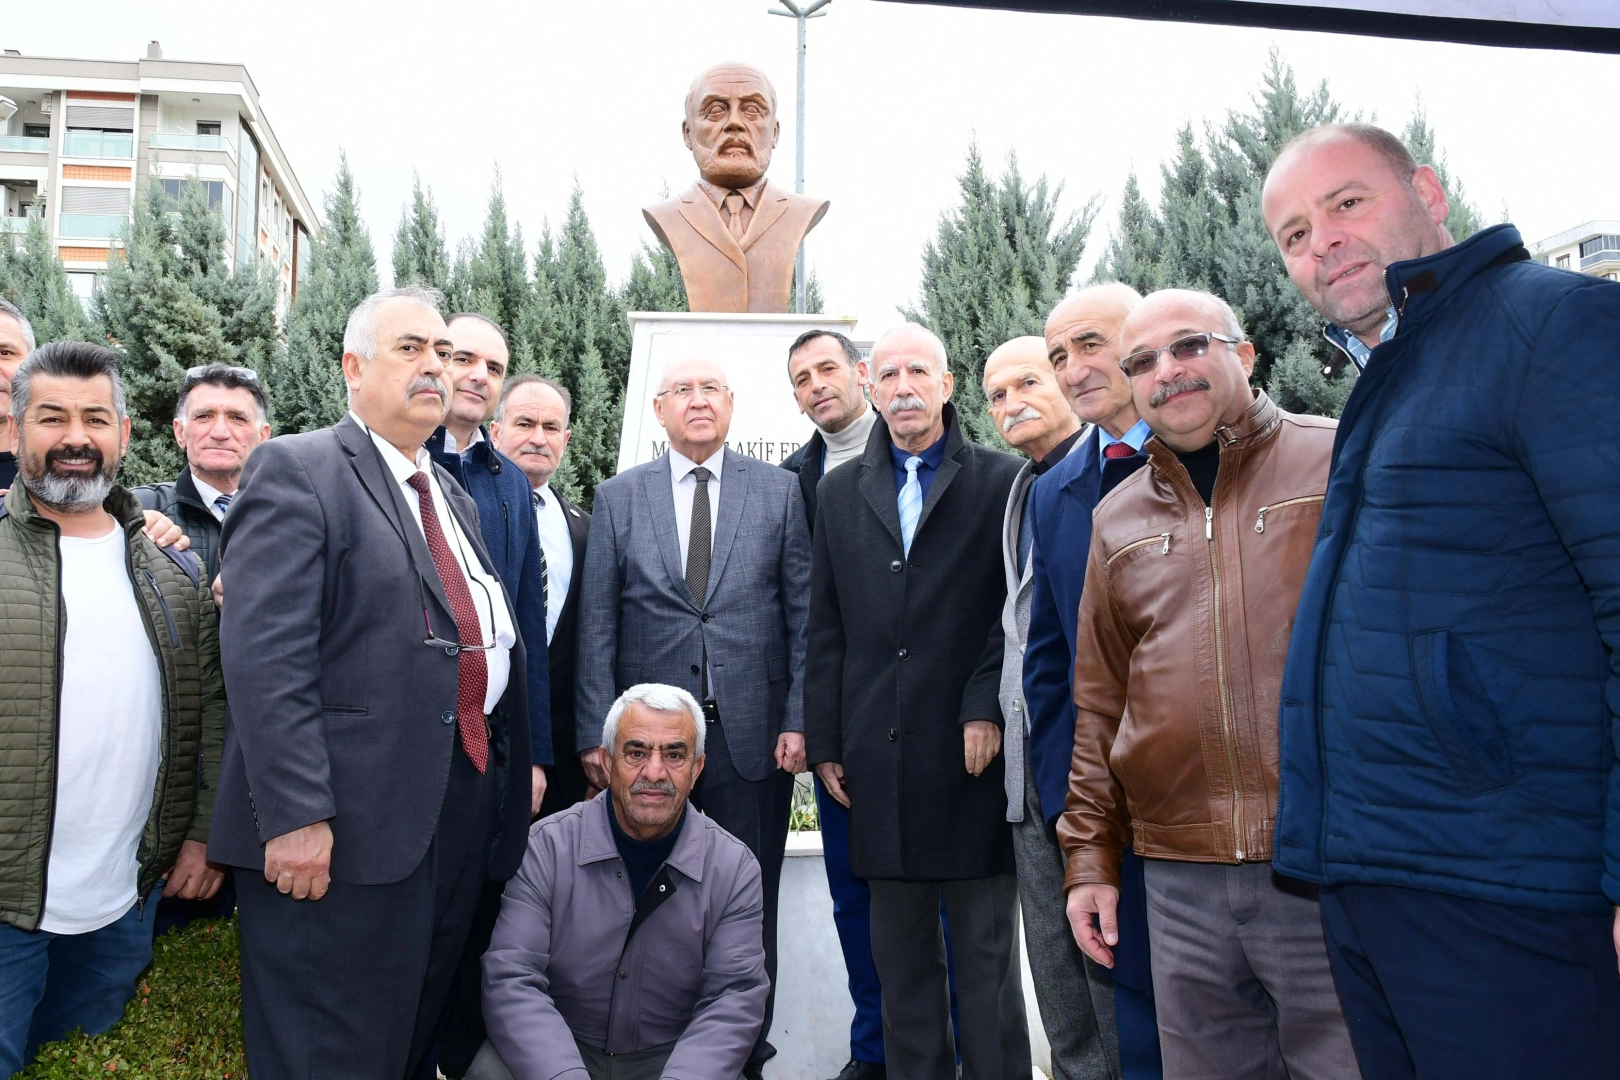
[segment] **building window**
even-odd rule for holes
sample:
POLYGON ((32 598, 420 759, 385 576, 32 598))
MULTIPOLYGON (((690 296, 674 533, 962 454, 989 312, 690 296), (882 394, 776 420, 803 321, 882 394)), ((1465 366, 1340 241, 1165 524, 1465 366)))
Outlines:
POLYGON ((69 271, 67 275, 68 284, 73 294, 88 313, 94 296, 98 274, 90 272, 75 272, 69 271))
POLYGON ((200 136, 220 136, 222 132, 222 125, 220 121, 197 121, 197 134, 200 136))
POLYGON ((23 124, 23 133, 24 137, 33 138, 50 138, 50 126, 47 124, 23 124))
POLYGON ((1566 270, 1570 268, 1571 257, 1567 254, 1557 256, 1556 263, 1557 268, 1566 270))
POLYGON ((170 197, 178 204, 185 190, 185 185, 195 183, 201 185, 205 192, 209 209, 220 213, 224 217, 229 195, 222 181, 205 181, 185 179, 162 179, 161 184, 170 197))
POLYGON ((1599 252, 1613 252, 1620 251, 1620 235, 1609 234, 1596 236, 1584 241, 1580 245, 1580 254, 1583 259, 1599 252))
POLYGON ((256 257, 256 230, 257 208, 255 201, 259 168, 258 146, 244 123, 240 135, 237 191, 240 201, 237 211, 237 240, 235 266, 239 271, 251 265, 256 257))
POLYGON ((1608 272, 1603 275, 1607 280, 1620 282, 1620 272, 1608 272))

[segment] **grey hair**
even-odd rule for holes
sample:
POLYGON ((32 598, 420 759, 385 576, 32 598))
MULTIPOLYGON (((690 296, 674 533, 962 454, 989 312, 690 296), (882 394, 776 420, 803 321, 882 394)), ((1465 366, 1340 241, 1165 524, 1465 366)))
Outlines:
POLYGON ((610 709, 603 726, 602 745, 611 757, 615 753, 617 732, 620 719, 631 705, 638 704, 655 712, 668 713, 685 712, 692 720, 695 730, 694 757, 702 758, 705 750, 705 719, 698 701, 686 690, 665 684, 643 683, 631 686, 620 695, 610 709))
POLYGON ((0 297, 0 315, 9 316, 18 323, 26 347, 31 354, 36 347, 36 338, 31 324, 16 305, 0 297))
POLYGON ((571 420, 572 396, 566 387, 557 381, 534 373, 523 373, 505 381, 493 418, 495 423, 504 423, 507 400, 517 388, 527 385, 540 385, 548 387, 558 394, 565 407, 565 417, 564 424, 566 428, 571 420))
POLYGON ((120 423, 127 418, 127 399, 124 385, 118 371, 119 356, 108 348, 84 342, 63 341, 51 343, 31 353, 18 368, 12 379, 11 416, 20 425, 31 399, 31 379, 39 373, 55 377, 88 380, 104 376, 111 381, 114 408, 120 423))
POLYGON ((902 337, 919 337, 929 343, 937 361, 939 374, 949 370, 948 354, 943 341, 930 329, 920 324, 907 322, 890 330, 879 337, 873 346, 871 363, 875 371, 878 366, 877 355, 891 339, 902 337))
POLYGON ((1241 343, 1249 339, 1239 318, 1229 303, 1222 298, 1213 294, 1208 294, 1217 306, 1226 322, 1231 336, 1237 337, 1241 343))
POLYGON ((369 360, 374 358, 376 350, 376 311, 386 301, 398 298, 409 299, 439 313, 444 303, 444 297, 438 290, 418 285, 411 285, 382 290, 367 297, 352 311, 347 322, 343 340, 343 350, 369 360))

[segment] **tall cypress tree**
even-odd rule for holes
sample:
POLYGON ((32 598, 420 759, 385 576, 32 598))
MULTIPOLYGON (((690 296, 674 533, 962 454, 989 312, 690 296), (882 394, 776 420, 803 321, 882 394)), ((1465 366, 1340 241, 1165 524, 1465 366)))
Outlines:
POLYGON ((335 187, 325 198, 327 226, 322 236, 312 239, 308 277, 298 291, 287 320, 287 356, 270 381, 269 389, 278 430, 285 433, 312 430, 338 422, 347 408, 347 389, 341 371, 342 342, 349 315, 361 300, 378 290, 376 262, 369 234, 359 215, 356 187, 345 156, 341 156, 335 187))
POLYGON ((185 370, 193 366, 236 359, 236 349, 225 340, 220 312, 191 287, 207 256, 194 246, 208 233, 205 223, 172 217, 173 201, 154 179, 143 188, 132 219, 123 233, 120 257, 111 257, 97 297, 96 309, 103 334, 122 353, 121 372, 126 388, 132 429, 130 447, 123 464, 121 477, 128 486, 173 478, 185 462, 172 436, 173 407, 185 370))
POLYGON ((1001 438, 988 414, 982 388, 982 370, 989 352, 1012 337, 1043 332, 1045 316, 1063 296, 1081 258, 1096 210, 1095 198, 1077 212, 1060 217, 1056 206, 1063 186, 1050 187, 1044 176, 1031 185, 1024 180, 1012 155, 999 182, 987 175, 976 142, 968 148, 967 167, 959 178, 961 203, 941 217, 936 238, 924 249, 921 306, 904 312, 907 318, 930 327, 945 344, 955 383, 953 395, 965 433, 978 441, 1001 446, 1001 438))
POLYGON ((190 290, 219 313, 223 337, 234 353, 234 362, 250 368, 265 378, 284 360, 284 347, 276 313, 277 291, 276 271, 270 266, 254 263, 229 271, 224 260, 228 238, 221 214, 209 207, 203 185, 188 180, 181 184, 175 223, 180 264, 190 290))
POLYGON ((0 295, 18 307, 29 320, 38 343, 65 340, 88 340, 94 332, 81 301, 72 292, 55 246, 49 241, 43 217, 29 220, 22 244, 0 240, 0 295))
POLYGON ((413 188, 411 203, 402 210, 400 221, 395 234, 392 259, 394 285, 399 286, 415 284, 430 287, 444 293, 449 292, 450 260, 443 230, 431 191, 424 188, 418 175, 413 170, 413 188))

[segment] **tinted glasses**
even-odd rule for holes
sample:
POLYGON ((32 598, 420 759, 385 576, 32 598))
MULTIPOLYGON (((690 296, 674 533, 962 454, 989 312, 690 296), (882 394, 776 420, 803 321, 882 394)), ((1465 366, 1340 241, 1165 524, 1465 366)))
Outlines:
POLYGON ((1184 362, 1205 356, 1213 339, 1232 345, 1239 343, 1241 339, 1214 332, 1202 332, 1181 337, 1164 348, 1141 350, 1122 358, 1119 362, 1120 368, 1131 379, 1147 374, 1156 367, 1161 355, 1167 353, 1178 362, 1184 362))

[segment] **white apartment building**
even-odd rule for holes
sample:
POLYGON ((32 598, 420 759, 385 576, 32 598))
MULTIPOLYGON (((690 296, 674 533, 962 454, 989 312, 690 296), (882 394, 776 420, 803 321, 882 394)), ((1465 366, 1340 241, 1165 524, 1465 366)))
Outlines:
POLYGON ((32 57, 7 48, 0 55, 0 238, 18 243, 30 217, 42 217, 78 295, 88 298, 148 177, 155 177, 177 195, 183 180, 196 179, 204 185, 210 202, 221 210, 227 234, 227 263, 234 267, 257 261, 272 266, 279 280, 279 309, 283 314, 305 272, 310 233, 319 229, 315 207, 304 194, 264 114, 254 82, 242 65, 165 60, 157 42, 152 42, 145 59, 129 62, 32 57))
POLYGON ((1530 253, 1542 264, 1620 281, 1620 220, 1595 220, 1529 245, 1530 253))

